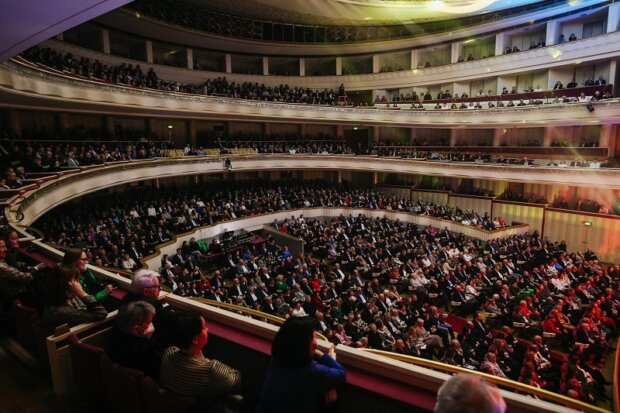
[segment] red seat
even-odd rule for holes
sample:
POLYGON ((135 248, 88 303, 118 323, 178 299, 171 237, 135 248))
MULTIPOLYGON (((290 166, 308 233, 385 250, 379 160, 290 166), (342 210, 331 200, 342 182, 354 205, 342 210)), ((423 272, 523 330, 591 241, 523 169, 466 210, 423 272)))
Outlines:
POLYGON ((104 386, 101 374, 100 359, 105 351, 100 347, 81 342, 77 336, 73 334, 69 338, 69 347, 74 381, 86 399, 101 403, 105 403, 105 395, 104 386))
POLYGON ((42 322, 37 311, 30 307, 23 305, 20 300, 13 300, 13 309, 16 326, 18 343, 35 358, 36 358, 42 367, 49 368, 49 361, 48 357, 46 339, 53 331, 45 327, 42 322))
POLYGON ((170 412, 179 413, 193 413, 197 411, 199 406, 198 400, 192 397, 181 395, 172 391, 160 387, 151 377, 147 376, 140 382, 140 394, 144 411, 150 413, 166 413, 170 412))
POLYGON ((143 411, 139 391, 140 382, 146 375, 141 371, 121 366, 113 362, 105 352, 100 358, 101 373, 106 399, 110 409, 116 413, 140 413, 143 411))
POLYGON ((12 303, 17 333, 17 340, 20 345, 34 356, 36 356, 37 348, 33 327, 35 321, 40 320, 36 310, 22 304, 21 301, 16 299, 12 303))

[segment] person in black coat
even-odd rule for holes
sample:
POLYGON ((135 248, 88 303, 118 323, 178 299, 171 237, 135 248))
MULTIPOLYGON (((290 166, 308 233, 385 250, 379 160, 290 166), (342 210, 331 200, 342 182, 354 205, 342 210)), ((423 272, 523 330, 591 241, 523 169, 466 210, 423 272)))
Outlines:
POLYGON ((133 301, 120 308, 111 336, 109 347, 107 351, 112 360, 126 367, 137 369, 158 380, 162 354, 161 348, 156 339, 152 338, 155 328, 153 324, 153 318, 155 314, 155 308, 150 304, 144 301, 133 301))

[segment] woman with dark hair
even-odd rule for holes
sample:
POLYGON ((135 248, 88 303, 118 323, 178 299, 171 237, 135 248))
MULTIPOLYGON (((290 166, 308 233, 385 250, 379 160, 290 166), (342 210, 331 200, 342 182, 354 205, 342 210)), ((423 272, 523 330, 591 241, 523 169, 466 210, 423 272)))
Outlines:
POLYGON ((315 323, 311 317, 290 317, 280 328, 272 345, 272 358, 268 370, 257 410, 257 413, 267 412, 271 413, 284 412, 308 413, 334 411, 336 398, 335 387, 345 382, 346 374, 344 369, 335 359, 334 345, 330 347, 328 353, 324 353, 317 349, 315 323))
POLYGON ((107 311, 103 306, 99 305, 94 297, 86 293, 78 280, 79 276, 79 272, 75 267, 65 266, 60 266, 50 274, 47 280, 47 287, 44 293, 44 302, 45 306, 43 314, 44 322, 48 325, 53 326, 65 323, 72 325, 100 320, 107 316, 107 311))
POLYGON ((243 398, 236 393, 240 391, 241 383, 240 372, 219 361, 206 358, 201 351, 207 342, 208 330, 205 319, 198 314, 189 314, 178 317, 175 333, 175 345, 166 349, 163 356, 160 371, 160 379, 162 386, 181 394, 197 398, 201 400, 207 412, 233 412, 238 411, 243 398))
POLYGON ((88 267, 87 269, 88 258, 86 252, 76 248, 71 248, 66 251, 62 261, 62 265, 74 267, 79 271, 79 281, 84 291, 93 296, 94 296, 97 301, 102 303, 109 310, 118 308, 118 303, 115 305, 109 304, 109 295, 113 290, 114 288, 112 284, 107 284, 98 280, 88 267))

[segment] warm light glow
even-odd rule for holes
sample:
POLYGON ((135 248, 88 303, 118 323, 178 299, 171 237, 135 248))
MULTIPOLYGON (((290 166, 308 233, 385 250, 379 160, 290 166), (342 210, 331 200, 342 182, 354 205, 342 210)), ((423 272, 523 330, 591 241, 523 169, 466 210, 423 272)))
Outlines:
POLYGON ((429 3, 428 8, 432 10, 441 10, 445 7, 445 3, 444 2, 440 0, 436 0, 429 3))
POLYGON ((469 39, 463 42, 463 44, 466 44, 471 43, 476 41, 475 37, 474 39, 469 39))

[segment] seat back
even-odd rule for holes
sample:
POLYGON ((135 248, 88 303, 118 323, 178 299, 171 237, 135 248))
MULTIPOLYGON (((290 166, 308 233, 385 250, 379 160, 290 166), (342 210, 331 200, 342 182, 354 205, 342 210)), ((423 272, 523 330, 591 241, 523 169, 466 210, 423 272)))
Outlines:
POLYGON ((104 354, 104 350, 100 347, 81 342, 74 333, 69 338, 69 345, 72 369, 74 381, 81 392, 87 399, 101 403, 105 403, 105 395, 104 386, 101 374, 100 359, 102 354, 104 354))
POLYGON ((16 324, 17 340, 19 344, 33 356, 36 357, 38 351, 33 327, 34 323, 38 321, 39 317, 36 310, 22 304, 21 301, 16 299, 12 303, 13 308, 14 318, 16 324))
POLYGON ((170 390, 165 389, 159 386, 151 377, 147 376, 139 383, 140 395, 144 411, 150 413, 166 413, 170 412, 179 413, 195 413, 199 407, 199 401, 192 397, 181 395, 170 390))
POLYGON ((145 374, 141 371, 121 366, 113 362, 105 352, 100 358, 101 376, 103 381, 105 396, 111 410, 118 413, 140 413, 143 411, 139 392, 139 386, 145 374))

